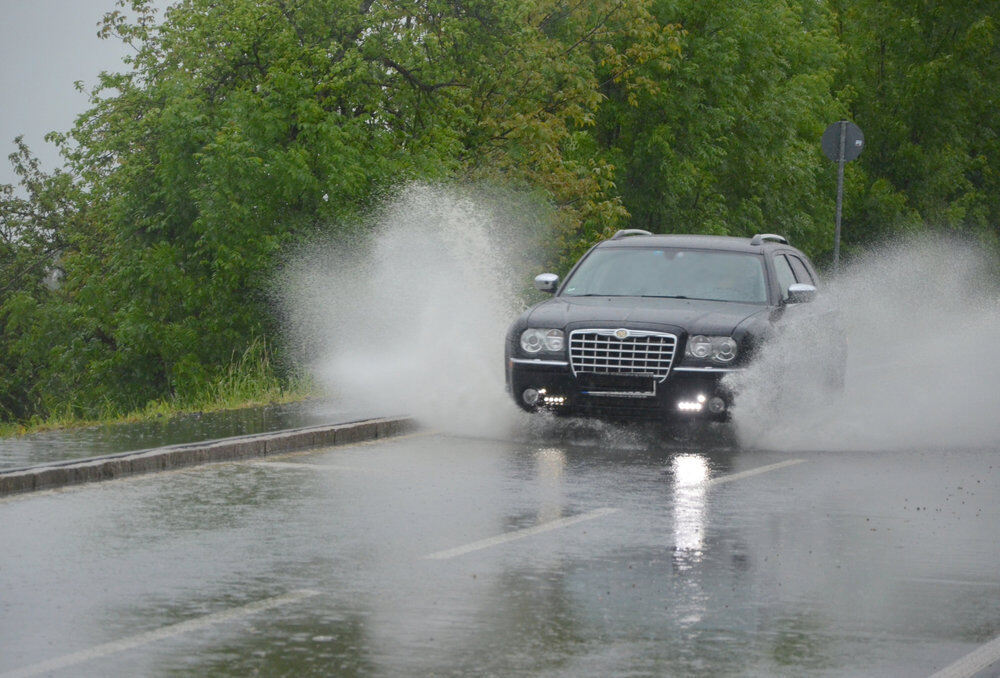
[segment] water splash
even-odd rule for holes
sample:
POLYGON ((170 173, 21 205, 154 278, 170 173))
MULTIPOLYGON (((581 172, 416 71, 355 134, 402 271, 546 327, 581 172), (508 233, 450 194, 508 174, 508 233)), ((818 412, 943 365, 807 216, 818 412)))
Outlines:
POLYGON ((491 195, 483 191, 414 183, 408 186, 371 216, 370 238, 348 245, 342 242, 314 244, 293 256, 283 272, 279 296, 290 341, 321 384, 339 401, 377 413, 407 413, 434 427, 454 432, 483 434, 498 433, 518 423, 520 413, 504 391, 503 342, 508 324, 525 307, 520 295, 530 277, 541 271, 540 258, 551 249, 548 210, 524 197, 491 195))
POLYGON ((995 279, 996 263, 972 244, 939 237, 924 237, 877 250, 854 264, 827 287, 826 295, 840 308, 848 341, 848 370, 843 395, 833 398, 825 389, 821 375, 790 372, 782 368, 791 361, 816 366, 816 353, 831 349, 822 339, 792 330, 771 343, 749 370, 731 382, 742 393, 732 413, 741 440, 748 445, 794 449, 863 450, 966 447, 993 447, 1000 443, 1000 306, 995 279))

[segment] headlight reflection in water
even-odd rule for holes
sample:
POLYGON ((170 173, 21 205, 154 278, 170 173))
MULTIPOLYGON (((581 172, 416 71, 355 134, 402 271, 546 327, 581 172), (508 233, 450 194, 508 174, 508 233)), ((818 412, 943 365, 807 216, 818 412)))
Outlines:
POLYGON ((538 519, 539 523, 555 520, 563 517, 564 509, 564 494, 563 489, 566 460, 566 454, 564 450, 557 447, 548 447, 535 450, 535 467, 540 489, 541 499, 538 519))
POLYGON ((696 454, 682 454, 674 457, 671 463, 674 480, 673 492, 674 518, 674 548, 676 552, 685 554, 685 561, 690 562, 699 560, 704 540, 704 535, 707 488, 705 484, 709 477, 709 465, 704 456, 696 454))

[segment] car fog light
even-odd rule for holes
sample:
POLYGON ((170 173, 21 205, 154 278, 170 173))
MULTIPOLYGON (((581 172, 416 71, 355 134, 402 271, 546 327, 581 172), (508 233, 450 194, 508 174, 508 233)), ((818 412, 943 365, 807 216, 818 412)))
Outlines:
POLYGON ((533 388, 526 388, 522 394, 522 398, 525 404, 529 406, 533 406, 537 404, 540 394, 538 390, 533 388))
POLYGON ((711 413, 715 414, 719 414, 725 411, 726 407, 726 404, 723 398, 717 396, 712 398, 708 402, 708 408, 711 413))
POLYGON ((557 395, 546 395, 543 399, 544 404, 548 406, 559 406, 564 405, 566 401, 566 397, 557 395))
POLYGON ((683 412, 687 412, 692 413, 700 412, 703 408, 702 403, 695 401, 679 401, 677 404, 678 409, 683 412))

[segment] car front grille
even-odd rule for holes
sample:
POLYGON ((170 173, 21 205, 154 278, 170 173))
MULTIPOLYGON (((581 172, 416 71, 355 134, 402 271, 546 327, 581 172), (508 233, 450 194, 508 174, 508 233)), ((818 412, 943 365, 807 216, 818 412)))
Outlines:
POLYGON ((677 337, 673 334, 639 330, 588 329, 571 331, 569 346, 570 362, 574 375, 587 374, 596 374, 651 377, 659 381, 665 380, 671 368, 677 344, 677 337))

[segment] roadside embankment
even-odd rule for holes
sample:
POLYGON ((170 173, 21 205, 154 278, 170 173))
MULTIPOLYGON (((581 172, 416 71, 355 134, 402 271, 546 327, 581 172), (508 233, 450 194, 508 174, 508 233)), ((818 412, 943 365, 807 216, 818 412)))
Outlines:
POLYGON ((56 488, 202 464, 260 457, 319 447, 344 445, 405 434, 418 428, 414 419, 407 417, 371 419, 337 424, 305 427, 274 432, 162 447, 71 461, 52 463, 0 471, 0 496, 56 488))

